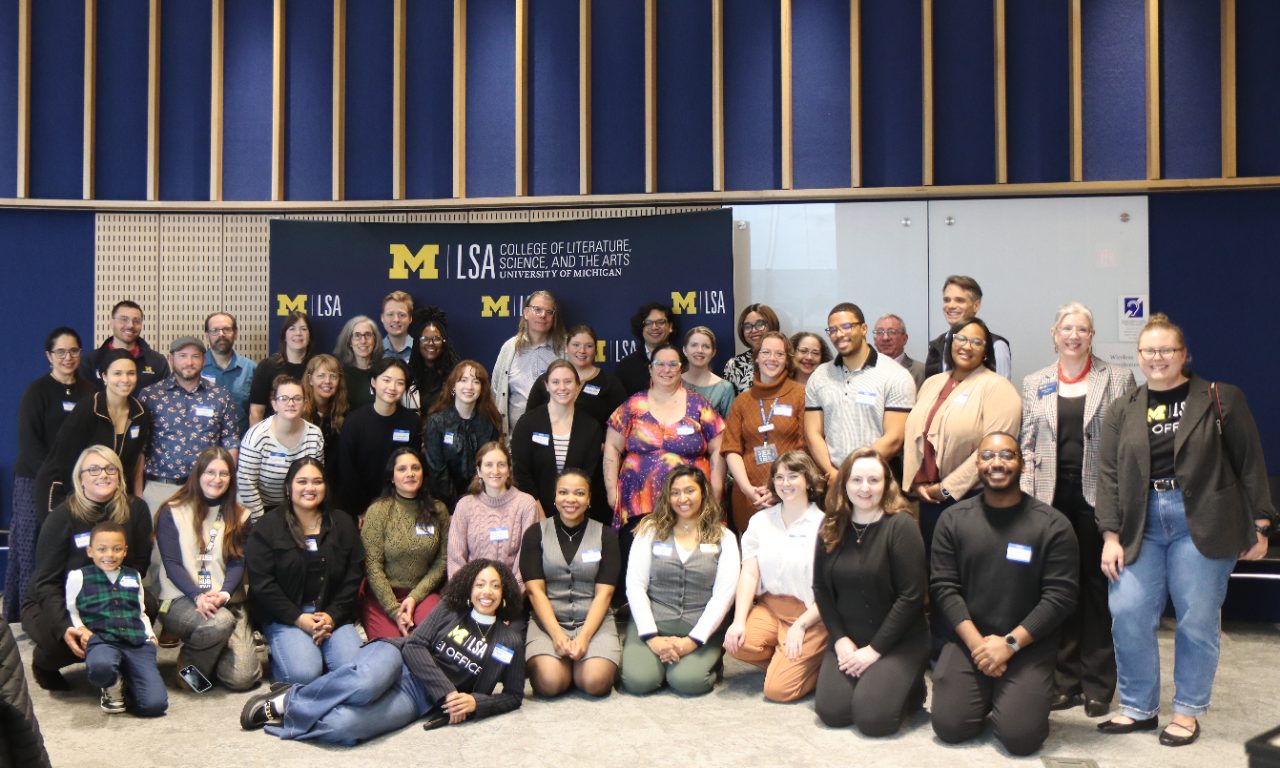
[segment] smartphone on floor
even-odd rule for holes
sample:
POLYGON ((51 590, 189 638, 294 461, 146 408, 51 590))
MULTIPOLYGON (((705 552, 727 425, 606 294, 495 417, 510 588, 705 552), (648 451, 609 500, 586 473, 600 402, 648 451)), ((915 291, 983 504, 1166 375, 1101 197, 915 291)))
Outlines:
POLYGON ((197 693, 203 693, 212 688, 212 684, 210 680, 200 672, 200 670, 193 665, 189 665, 179 670, 178 674, 188 685, 191 689, 197 693))

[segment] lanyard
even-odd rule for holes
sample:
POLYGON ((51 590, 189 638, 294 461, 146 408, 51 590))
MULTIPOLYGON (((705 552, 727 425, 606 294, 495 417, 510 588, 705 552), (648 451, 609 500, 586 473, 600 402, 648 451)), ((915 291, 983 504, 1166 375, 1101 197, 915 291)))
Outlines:
POLYGON ((768 428, 770 425, 773 414, 780 397, 775 397, 766 415, 764 405, 764 399, 759 399, 759 408, 761 417, 762 427, 765 427, 761 431, 764 436, 764 441, 767 445, 770 430, 768 428))
POLYGON ((220 509, 215 518, 209 538, 208 549, 204 552, 211 560, 215 543, 222 530, 217 527, 220 522, 221 524, 223 517, 220 509))

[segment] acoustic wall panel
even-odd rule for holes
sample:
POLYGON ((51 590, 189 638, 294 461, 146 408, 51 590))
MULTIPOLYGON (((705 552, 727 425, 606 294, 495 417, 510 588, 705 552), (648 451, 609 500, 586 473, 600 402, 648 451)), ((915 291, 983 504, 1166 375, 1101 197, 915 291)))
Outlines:
POLYGON ((644 45, 644 0, 610 0, 592 3, 591 47, 592 51, 592 108, 591 139, 592 143, 591 192, 595 194, 643 193, 645 172, 644 45))
POLYGON ((417 0, 406 5, 407 23, 406 46, 406 141, 406 196, 411 199, 448 198, 452 196, 452 46, 453 0, 417 0))
POLYGON ((832 188, 847 187, 851 184, 850 39, 849 0, 808 0, 792 3, 793 39, 793 153, 794 183, 796 188, 832 188))
POLYGON ((84 0, 41 0, 31 3, 30 130, 30 196, 37 198, 58 198, 77 199, 82 197, 84 35, 84 0))
POLYGON ((515 10, 513 0, 468 0, 466 68, 466 160, 468 197, 510 196, 515 192, 515 10))
POLYGON ((224 280, 223 216, 217 215, 189 215, 169 214, 161 217, 159 225, 159 309, 156 320, 148 324, 151 344, 164 354, 174 339, 188 335, 202 337, 204 318, 216 311, 225 311, 224 280))
POLYGON ((1145 0, 1082 0, 1083 166, 1085 180, 1146 179, 1145 56, 1145 0))
POLYGON ((277 344, 269 341, 278 330, 274 321, 273 308, 266 293, 269 279, 269 215, 227 215, 223 220, 224 305, 237 319, 239 335, 236 347, 241 354, 255 360, 262 360, 277 344))
POLYGON ((345 191, 347 199, 388 199, 392 197, 392 155, 391 150, 393 102, 393 4, 385 0, 347 0, 346 54, 346 180, 345 191))
MULTIPOLYGON (((159 197, 164 200, 208 200, 210 189, 212 15, 210 0, 168 0, 162 4, 160 66, 159 161, 159 197)), ((111 3, 99 2, 100 18, 104 6, 111 3)), ((139 93, 145 95, 145 88, 140 88, 139 93)), ((99 34, 99 47, 104 42, 99 34)), ((100 94, 99 107, 104 105, 100 94)), ((100 151, 99 164, 104 161, 100 151)))
POLYGON ((1006 57, 1008 182, 1014 183, 1063 182, 1070 180, 1070 69, 1069 4, 1059 0, 1016 0, 1006 3, 1006 57))
POLYGON ((97 8, 95 81, 94 182, 93 195, 96 199, 117 200, 139 200, 146 198, 147 146, 147 96, 149 21, 149 5, 144 2, 99 2, 97 8))
POLYGON ((528 0, 529 16, 528 47, 528 161, 529 195, 576 195, 579 191, 579 90, 578 86, 579 60, 579 0, 528 0))
POLYGON ((706 191, 713 187, 712 142, 712 113, 711 2, 688 2, 684 0, 657 0, 657 190, 664 192, 706 191))
POLYGON ((228 200, 271 200, 272 130, 273 4, 264 0, 224 0, 224 114, 223 197, 228 200))
POLYGON ((913 0, 861 0, 862 82, 860 91, 863 105, 863 180, 865 186, 918 186, 922 180, 922 96, 921 4, 913 0))
POLYGON ((1221 137, 1220 14, 1218 4, 1196 0, 1162 0, 1160 4, 1160 31, 1162 55, 1160 59, 1162 176, 1166 178, 1217 177, 1221 175, 1221 137))
MULTIPOLYGON (((332 193, 333 0, 294 0, 286 5, 285 46, 284 166, 285 182, 284 198, 291 200, 328 200, 332 193)), ((348 105, 353 98, 358 101, 364 91, 377 89, 357 80, 347 93, 348 105)), ((382 45, 356 58, 369 59, 390 58, 389 45, 382 45)), ((364 5, 350 1, 347 14, 359 18, 364 5)), ((347 142, 347 153, 360 153, 364 149, 347 142)), ((356 30, 360 25, 351 18, 347 28, 356 30)), ((361 130, 348 121, 348 133, 361 130)), ((388 135, 378 145, 389 147, 390 140, 388 135)), ((352 173, 348 172, 347 190, 350 194, 352 173)), ((389 187, 379 197, 390 198, 389 187)), ((390 171, 390 158, 384 164, 386 173, 390 171)), ((354 64, 352 57, 348 56, 348 68, 354 64)))
POLYGON ((724 84, 725 189, 732 190, 781 188, 781 120, 780 17, 778 0, 724 0, 724 84))
POLYGON ((84 344, 96 346, 110 334, 109 318, 111 309, 117 302, 127 299, 139 304, 144 314, 143 337, 152 344, 155 325, 160 314, 158 273, 159 267, 160 214, 98 214, 95 221, 93 284, 93 341, 84 338, 84 344))
POLYGON ((992 0, 945 0, 933 4, 934 183, 938 185, 963 184, 990 184, 996 181, 995 137, 994 16, 992 0))

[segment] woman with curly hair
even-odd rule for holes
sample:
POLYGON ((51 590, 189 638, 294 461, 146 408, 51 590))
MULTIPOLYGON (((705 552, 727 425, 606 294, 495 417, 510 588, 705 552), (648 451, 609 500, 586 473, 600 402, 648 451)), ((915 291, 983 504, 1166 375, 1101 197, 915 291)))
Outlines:
POLYGON ((248 699, 241 715, 241 726, 247 730, 267 726, 267 732, 282 739, 312 740, 348 746, 403 727, 427 715, 426 728, 450 725, 516 710, 522 703, 525 680, 523 626, 515 622, 522 609, 522 598, 511 571, 501 562, 479 559, 466 564, 445 586, 440 603, 411 636, 370 642, 347 664, 308 684, 265 693, 248 699), (502 693, 493 692, 501 682, 502 693))
POLYGON ((413 323, 410 327, 410 337, 414 342, 410 353, 409 366, 410 385, 405 397, 405 406, 425 414, 438 399, 447 379, 460 360, 450 339, 446 314, 437 307, 428 305, 415 311, 413 323))

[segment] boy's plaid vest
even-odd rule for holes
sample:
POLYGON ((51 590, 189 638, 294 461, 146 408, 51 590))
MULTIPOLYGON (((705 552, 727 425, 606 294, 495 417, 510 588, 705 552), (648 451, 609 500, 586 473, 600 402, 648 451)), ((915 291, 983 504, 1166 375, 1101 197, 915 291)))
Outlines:
POLYGON ((114 585, 101 568, 91 564, 82 568, 83 582, 76 604, 83 624, 104 640, 139 645, 147 640, 139 598, 141 578, 137 570, 123 565, 114 585), (121 582, 131 582, 134 586, 121 586, 121 582))

